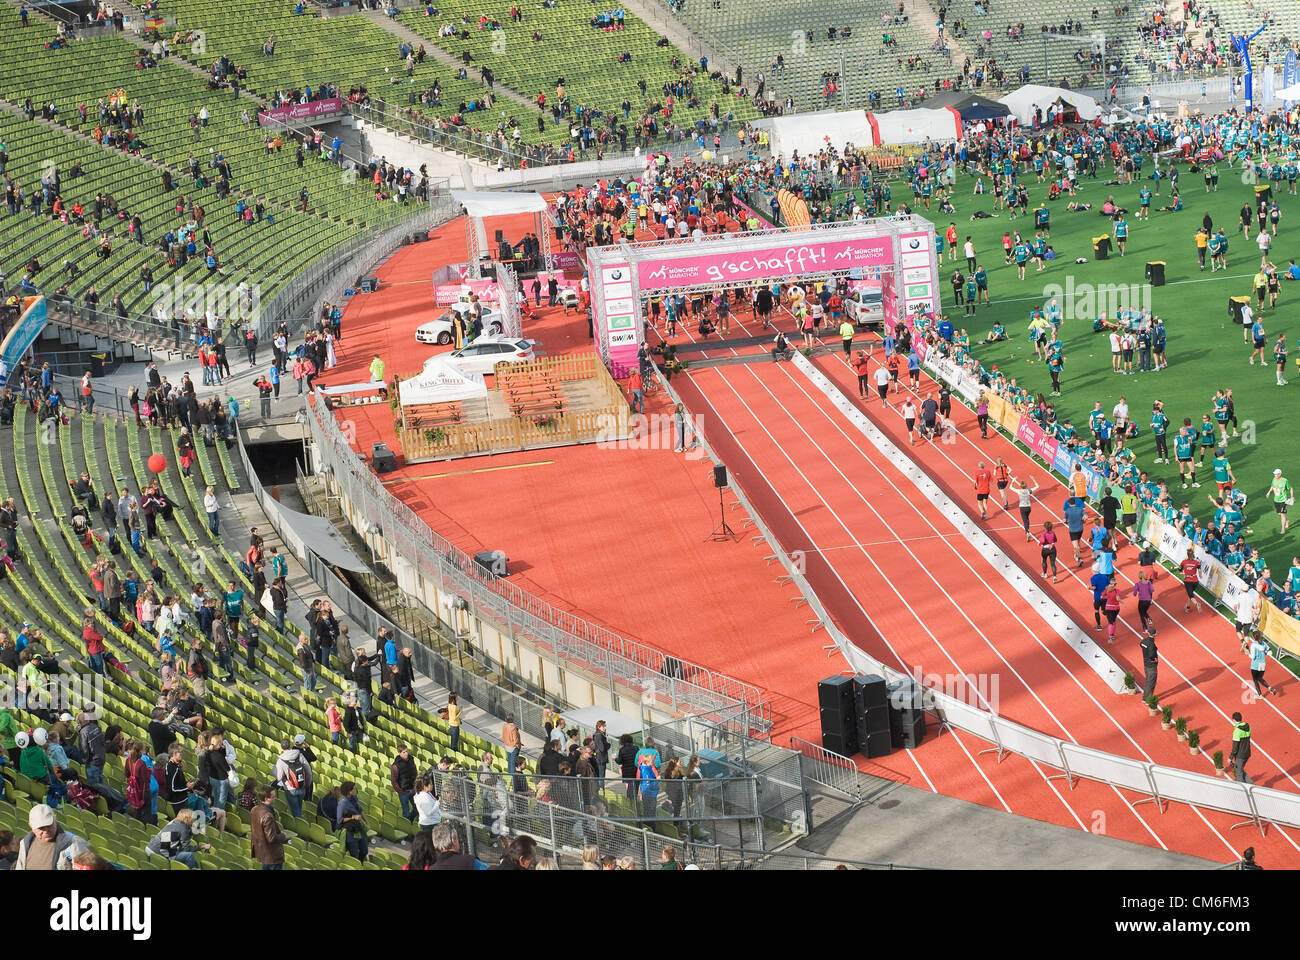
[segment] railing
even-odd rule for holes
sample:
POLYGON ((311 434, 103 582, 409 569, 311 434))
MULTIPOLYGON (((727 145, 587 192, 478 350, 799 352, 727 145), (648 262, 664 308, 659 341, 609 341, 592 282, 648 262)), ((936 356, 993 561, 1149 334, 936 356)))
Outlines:
MULTIPOLYGON (((567 135, 552 145, 561 153, 548 158, 531 144, 508 140, 503 146, 488 142, 488 134, 480 129, 476 135, 469 125, 451 130, 404 116, 405 107, 371 97, 366 105, 344 100, 344 110, 361 121, 376 124, 441 150, 492 163, 500 160, 505 167, 517 170, 526 159, 528 167, 562 167, 571 165, 567 157, 569 145, 567 135)), ((652 145, 648 152, 663 149, 679 154, 699 153, 704 149, 726 153, 740 151, 742 146, 736 133, 744 122, 734 119, 727 121, 724 116, 717 121, 717 127, 705 119, 707 143, 702 149, 697 142, 698 133, 695 126, 677 128, 671 137, 662 135, 652 145), (716 132, 721 142, 715 149, 712 140, 716 132)), ((621 170, 628 161, 642 156, 647 151, 644 147, 619 148, 615 141, 575 151, 574 163, 597 162, 618 163, 621 170)), ((488 110, 466 112, 465 117, 475 121, 479 119, 495 128, 498 121, 509 121, 505 113, 488 110)), ((566 130, 571 118, 565 117, 555 131, 566 130)))
POLYGON ((853 760, 816 744, 798 737, 790 737, 790 748, 800 753, 804 758, 803 775, 827 788, 842 794, 855 803, 861 803, 860 774, 853 760))
POLYGON ((431 530, 409 507, 388 492, 375 474, 361 463, 319 394, 307 399, 307 421, 313 436, 315 465, 353 523, 373 526, 389 556, 407 566, 412 593, 421 581, 468 604, 474 617, 499 626, 501 634, 532 647, 552 650, 563 659, 581 661, 585 672, 603 678, 615 703, 621 691, 645 698, 645 705, 680 713, 733 714, 738 705, 744 706, 755 729, 770 730, 770 704, 756 687, 635 642, 559 608, 484 570, 469 556, 431 530))

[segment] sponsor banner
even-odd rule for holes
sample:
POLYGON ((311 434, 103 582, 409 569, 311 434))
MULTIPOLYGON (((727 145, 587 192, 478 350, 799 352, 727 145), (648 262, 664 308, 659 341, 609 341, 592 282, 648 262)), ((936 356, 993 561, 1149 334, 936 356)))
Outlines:
POLYGON ((1239 599, 1254 590, 1237 576, 1229 574, 1220 601, 1234 612, 1239 599))
POLYGON ((1177 563, 1186 558, 1186 551, 1190 543, 1181 535, 1173 524, 1163 524, 1158 549, 1165 557, 1177 563))
POLYGON ((703 284, 730 284, 744 281, 827 271, 844 271, 893 264, 892 238, 887 236, 852 240, 830 241, 809 240, 798 243, 789 243, 753 251, 642 261, 637 266, 639 285, 642 290, 668 289, 703 284))
POLYGON ((1059 442, 1048 436, 1044 430, 1030 417, 1021 417, 1015 436, 1038 456, 1049 464, 1055 463, 1059 442))
POLYGON ((479 280, 467 280, 458 284, 443 284, 435 285, 434 292, 434 300, 436 305, 448 305, 459 301, 463 298, 468 299, 469 294, 474 293, 482 300, 490 302, 498 301, 499 293, 496 281, 487 278, 479 280))
POLYGON ((285 107, 268 110, 259 111, 258 117, 259 125, 265 126, 273 122, 287 122, 318 117, 323 115, 341 112, 343 108, 341 98, 329 98, 305 104, 293 104, 285 107))
POLYGON ((563 271, 568 270, 580 270, 583 266, 583 261, 581 255, 573 251, 560 250, 551 254, 549 259, 552 269, 563 271))
POLYGON ((23 299, 23 312, 0 344, 0 359, 3 363, 6 373, 11 372, 36 340, 48 322, 46 299, 42 296, 23 299))
POLYGON ((1266 636, 1280 647, 1294 655, 1300 656, 1300 621, 1284 613, 1273 604, 1265 601, 1261 615, 1260 628, 1266 636))
POLYGON ((1074 464, 1077 460, 1066 445, 1058 443, 1057 451, 1053 460, 1054 469, 1063 476, 1068 479, 1072 474, 1074 464))
POLYGON ((1221 598, 1231 577, 1230 572, 1226 566, 1207 552, 1200 544, 1195 546, 1195 557, 1203 564, 1199 574, 1200 583, 1217 598, 1221 598))

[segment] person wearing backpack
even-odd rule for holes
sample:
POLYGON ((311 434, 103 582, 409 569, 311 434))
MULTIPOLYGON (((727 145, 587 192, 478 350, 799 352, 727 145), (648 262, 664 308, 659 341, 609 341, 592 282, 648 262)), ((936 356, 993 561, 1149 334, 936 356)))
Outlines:
POLYGON ((301 817, 303 800, 307 793, 312 776, 310 766, 301 750, 295 747, 289 739, 285 738, 281 742, 282 751, 274 767, 274 781, 285 791, 285 798, 292 816, 296 818, 301 817))
POLYGON ((402 816, 412 823, 416 821, 416 810, 413 801, 416 788, 417 770, 416 763, 410 756, 409 748, 404 744, 399 746, 396 757, 390 769, 390 778, 391 784, 399 800, 402 816))

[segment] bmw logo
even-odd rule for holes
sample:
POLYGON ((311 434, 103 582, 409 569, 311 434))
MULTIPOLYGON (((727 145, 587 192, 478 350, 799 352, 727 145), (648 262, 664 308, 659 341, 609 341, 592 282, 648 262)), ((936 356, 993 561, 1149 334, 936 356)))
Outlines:
POLYGON ((618 280, 622 278, 622 271, 616 269, 611 272, 610 277, 613 280, 618 280))
POLYGON ((914 250, 919 249, 921 245, 921 241, 917 238, 912 238, 909 242, 910 249, 914 250))

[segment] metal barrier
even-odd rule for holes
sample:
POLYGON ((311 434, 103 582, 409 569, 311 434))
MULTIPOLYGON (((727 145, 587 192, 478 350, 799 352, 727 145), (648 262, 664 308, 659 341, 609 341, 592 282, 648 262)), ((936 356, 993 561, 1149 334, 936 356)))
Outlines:
POLYGON ((770 730, 770 704, 756 687, 638 643, 558 608, 482 568, 474 559, 432 531, 408 506, 387 491, 374 473, 361 462, 319 393, 306 398, 307 422, 313 435, 314 464, 354 527, 370 529, 368 543, 383 551, 404 589, 417 596, 444 621, 457 597, 471 617, 498 626, 502 636, 535 649, 548 650, 568 661, 582 661, 584 672, 605 680, 612 704, 617 704, 621 693, 641 699, 640 707, 671 712, 733 717, 738 706, 744 706, 752 729, 770 730), (442 601, 425 596, 427 586, 442 594, 442 601), (449 605, 448 611, 435 609, 439 601, 449 605))
POLYGON ((803 776, 846 797, 856 803, 862 802, 859 770, 853 760, 802 738, 791 736, 790 747, 804 757, 803 776))

